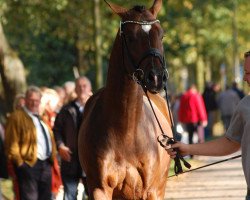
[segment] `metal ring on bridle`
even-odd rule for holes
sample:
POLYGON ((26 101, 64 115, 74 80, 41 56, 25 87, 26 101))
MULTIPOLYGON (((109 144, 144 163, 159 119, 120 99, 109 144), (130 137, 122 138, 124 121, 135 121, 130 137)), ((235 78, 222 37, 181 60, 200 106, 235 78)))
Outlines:
POLYGON ((138 72, 142 73, 140 75, 140 76, 144 76, 144 71, 141 69, 137 69, 135 70, 137 71, 133 72, 132 77, 135 82, 139 84, 141 83, 141 80, 139 80, 138 75, 140 74, 138 72))

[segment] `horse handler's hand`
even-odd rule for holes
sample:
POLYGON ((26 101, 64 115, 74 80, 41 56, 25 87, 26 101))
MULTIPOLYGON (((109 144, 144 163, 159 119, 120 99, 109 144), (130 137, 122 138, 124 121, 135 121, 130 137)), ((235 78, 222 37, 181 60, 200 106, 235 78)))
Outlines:
POLYGON ((172 148, 167 148, 169 149, 166 148, 167 153, 169 154, 172 159, 174 159, 176 156, 177 152, 172 148))
POLYGON ((167 153, 169 154, 172 159, 173 159, 176 157, 177 151, 176 153, 175 149, 178 149, 180 154, 183 156, 185 156, 189 154, 189 145, 187 144, 185 144, 181 142, 177 142, 174 144, 172 144, 170 148, 166 148, 167 153))

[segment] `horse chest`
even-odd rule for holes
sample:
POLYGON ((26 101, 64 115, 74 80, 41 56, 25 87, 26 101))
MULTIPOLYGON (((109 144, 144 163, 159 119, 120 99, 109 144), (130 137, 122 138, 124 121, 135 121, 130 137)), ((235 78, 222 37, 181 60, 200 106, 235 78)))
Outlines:
POLYGON ((152 183, 153 182, 149 181, 154 179, 152 173, 152 177, 151 177, 147 175, 151 173, 149 169, 153 169, 147 165, 141 166, 136 166, 126 161, 124 161, 123 165, 117 167, 117 174, 113 174, 113 176, 117 176, 118 180, 117 185, 114 186, 114 191, 113 198, 117 197, 126 196, 128 200, 129 199, 147 199, 148 193, 153 191, 156 189, 150 187, 152 183))

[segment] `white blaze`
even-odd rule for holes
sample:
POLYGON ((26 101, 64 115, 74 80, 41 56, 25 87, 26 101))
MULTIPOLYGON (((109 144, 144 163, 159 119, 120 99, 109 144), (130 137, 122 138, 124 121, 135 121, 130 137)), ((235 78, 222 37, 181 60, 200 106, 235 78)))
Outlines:
POLYGON ((148 25, 142 25, 142 28, 148 35, 150 30, 151 30, 152 26, 147 24, 148 25))

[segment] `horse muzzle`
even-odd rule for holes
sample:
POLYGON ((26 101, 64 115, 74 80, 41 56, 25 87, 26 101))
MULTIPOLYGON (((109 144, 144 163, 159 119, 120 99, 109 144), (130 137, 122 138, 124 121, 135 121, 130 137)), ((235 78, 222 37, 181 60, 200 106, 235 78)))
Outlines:
POLYGON ((159 93, 164 87, 166 85, 167 79, 166 71, 162 68, 158 70, 154 69, 150 70, 149 72, 144 75, 143 84, 149 92, 154 93, 159 93))

